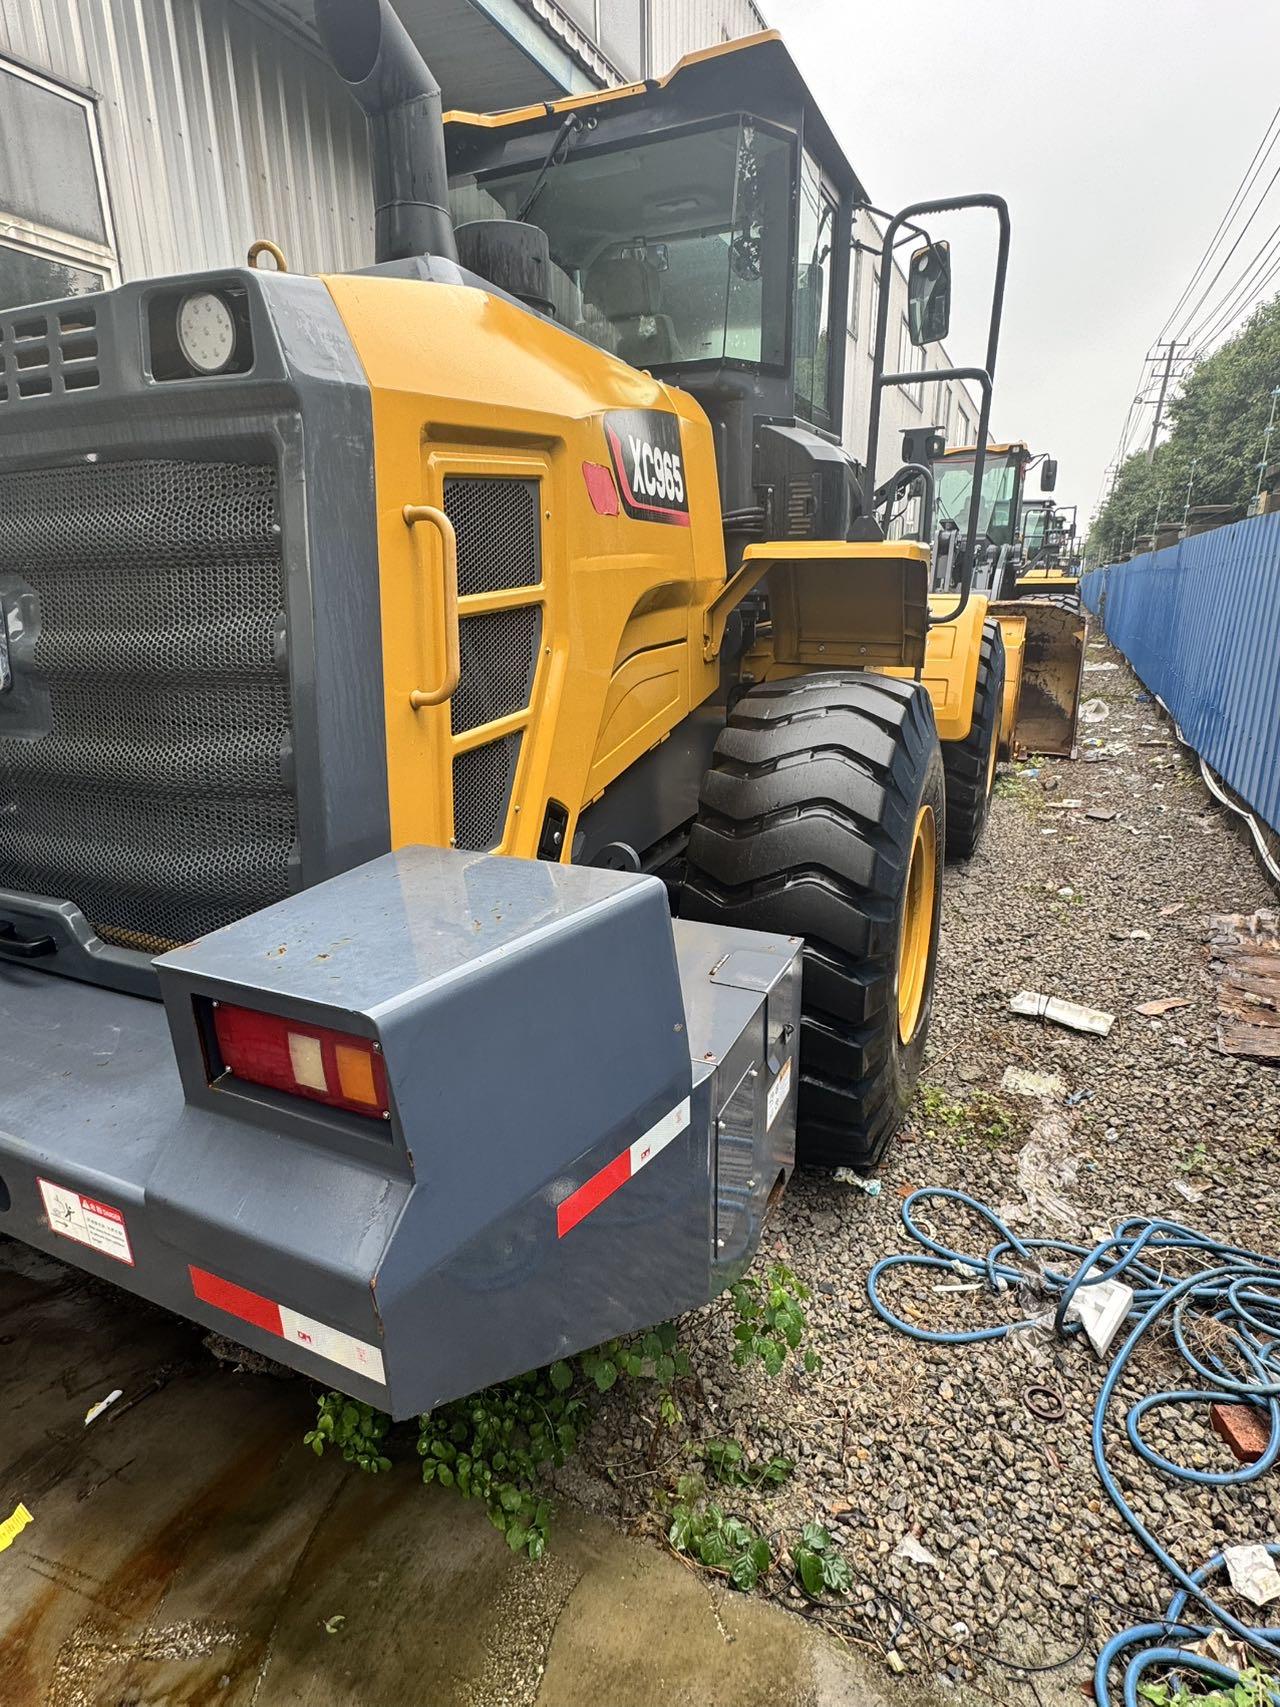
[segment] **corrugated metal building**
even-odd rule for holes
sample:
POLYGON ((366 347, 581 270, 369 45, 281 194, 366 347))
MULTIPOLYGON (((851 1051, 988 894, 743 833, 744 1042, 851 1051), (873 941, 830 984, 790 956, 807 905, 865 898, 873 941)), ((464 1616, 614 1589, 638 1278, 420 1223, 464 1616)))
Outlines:
MULTIPOLYGON (((297 270, 342 270, 371 260, 371 212, 364 119, 319 54, 311 26, 311 0, 0 0, 0 306, 58 297, 128 279, 239 263, 255 237, 275 238, 297 270)), ((489 110, 665 72, 686 52, 757 31, 765 22, 753 0, 396 0, 397 9, 441 81, 447 106, 489 110)), ((978 411, 962 387, 921 384, 920 389, 887 394, 883 460, 894 460, 901 427, 943 423, 951 442, 971 442, 978 411)), ((857 252, 846 378, 846 436, 857 453, 865 436, 877 268, 870 254, 857 252)), ((892 284, 890 366, 921 359, 905 340, 905 276, 895 266, 892 284)), ((862 242, 879 246, 873 221, 862 216, 862 242)), ((931 367, 946 363, 936 346, 925 353, 931 367)))

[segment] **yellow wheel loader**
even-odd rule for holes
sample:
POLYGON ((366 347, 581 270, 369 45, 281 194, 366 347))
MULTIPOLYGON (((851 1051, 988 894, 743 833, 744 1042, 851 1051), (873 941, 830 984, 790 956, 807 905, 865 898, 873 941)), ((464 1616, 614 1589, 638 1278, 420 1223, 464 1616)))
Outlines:
POLYGON ((998 624, 1007 657, 998 750, 1009 758, 1016 752, 1074 757, 1085 642, 1085 618, 1080 609, 1075 579, 1046 563, 1048 520, 1045 509, 1024 497, 1029 469, 1042 464, 1041 487, 1050 491, 1056 482, 1056 463, 1045 457, 1033 457, 1024 442, 1006 444, 945 449, 935 462, 940 533, 935 583, 954 588, 967 577, 985 600, 987 621, 998 624), (969 569, 962 564, 966 545, 959 532, 976 501, 978 513, 977 562, 969 569))
MULTIPOLYGON (((439 88, 385 0, 316 0, 321 41, 369 119, 376 207, 376 264, 321 278, 233 266, 0 313, 0 1229, 402 1417, 705 1301, 740 1275, 795 1161, 872 1166, 897 1128, 916 1081, 932 1004, 947 805, 936 717, 924 684, 931 546, 885 540, 882 524, 908 471, 874 485, 881 391, 918 377, 883 373, 887 301, 881 304, 871 437, 864 465, 840 445, 851 226, 861 189, 776 34, 695 55, 665 79, 491 116, 441 114, 439 88)), ((913 328, 923 340, 946 331, 945 258, 926 238, 913 263, 913 328)), ((976 197, 1000 218, 999 275, 983 387, 984 444, 1009 227, 1003 202, 976 197)), ((883 259, 929 212, 926 203, 890 222, 883 259)))

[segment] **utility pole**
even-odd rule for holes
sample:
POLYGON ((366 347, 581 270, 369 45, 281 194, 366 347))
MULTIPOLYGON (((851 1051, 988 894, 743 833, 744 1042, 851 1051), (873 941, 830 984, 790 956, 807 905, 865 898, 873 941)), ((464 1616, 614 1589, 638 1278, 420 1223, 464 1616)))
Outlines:
MULTIPOLYGON (((1155 450, 1176 351, 1182 346, 1181 342, 1170 340, 1165 347, 1167 352, 1146 457, 1147 463, 1152 464, 1155 450)), ((1157 351, 1162 347, 1157 344, 1157 351)))
POLYGON ((1265 432, 1262 458, 1258 466, 1258 477, 1251 514, 1256 514, 1261 494, 1262 484, 1269 459, 1269 444, 1275 428, 1277 401, 1280 397, 1280 386, 1271 391, 1271 406, 1269 420, 1265 432))

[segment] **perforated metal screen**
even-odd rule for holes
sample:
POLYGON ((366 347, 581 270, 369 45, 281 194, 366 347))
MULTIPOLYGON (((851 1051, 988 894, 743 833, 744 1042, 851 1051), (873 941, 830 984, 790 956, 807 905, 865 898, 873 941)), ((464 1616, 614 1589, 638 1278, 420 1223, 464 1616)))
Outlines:
MULTIPOLYGON (((540 487, 537 481, 499 476, 451 476, 444 481, 444 506, 457 531, 459 590, 462 597, 535 588, 541 581, 540 487)), ((460 624, 461 679, 451 702, 451 730, 456 737, 515 715, 529 706, 541 637, 541 607, 533 602, 464 617, 460 624)), ((503 837, 522 736, 515 731, 453 758, 455 841, 459 847, 481 851, 497 846, 503 837)))
POLYGON ((456 530, 458 543, 459 594, 464 597, 476 594, 534 586, 541 579, 538 482, 531 480, 489 476, 451 476, 444 481, 444 507, 456 530))
POLYGON ((151 951, 189 940, 287 894, 297 812, 284 769, 292 722, 284 660, 284 593, 275 469, 257 464, 147 460, 88 462, 0 474, 0 598, 8 623, 16 680, 27 692, 0 702, 0 886, 76 903, 104 941, 151 951))

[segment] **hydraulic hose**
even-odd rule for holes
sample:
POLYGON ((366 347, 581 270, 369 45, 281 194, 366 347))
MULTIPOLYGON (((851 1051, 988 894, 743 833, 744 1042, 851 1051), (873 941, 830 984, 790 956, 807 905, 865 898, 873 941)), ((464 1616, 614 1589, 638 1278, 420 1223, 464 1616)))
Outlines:
MULTIPOLYGON (((1145 1395, 1129 1408, 1124 1423, 1129 1444, 1145 1464, 1180 1482, 1221 1487, 1254 1482, 1271 1470, 1280 1454, 1280 1258, 1252 1252, 1166 1219, 1130 1218, 1090 1249, 1063 1239, 1018 1237, 990 1207, 958 1190, 924 1187, 902 1205, 902 1221, 917 1249, 885 1258, 874 1266, 867 1281, 870 1302, 882 1321, 912 1339, 938 1345, 985 1344, 1040 1325, 1037 1319, 954 1332, 917 1326, 897 1314, 880 1295, 883 1278, 902 1268, 974 1272, 996 1293, 1034 1282, 1055 1302, 1054 1327, 1065 1338, 1083 1331, 1067 1312, 1081 1290, 1118 1278, 1133 1290, 1129 1333, 1109 1366, 1094 1408, 1092 1454, 1101 1484, 1130 1529, 1178 1586, 1162 1619, 1128 1628, 1109 1641, 1098 1657, 1094 1685, 1097 1707, 1114 1707, 1110 1673, 1122 1663, 1124 1707, 1138 1707, 1140 1685, 1154 1667, 1190 1673, 1218 1686, 1244 1682, 1238 1671, 1170 1644, 1198 1641, 1220 1627, 1255 1651, 1264 1669, 1280 1674, 1280 1629, 1247 1623, 1216 1599, 1207 1582, 1225 1565, 1221 1553, 1191 1572, 1172 1556, 1126 1501, 1108 1461, 1105 1423, 1116 1389, 1144 1338, 1166 1326, 1196 1385, 1145 1395), (1256 1463, 1205 1473, 1173 1461, 1146 1443, 1139 1425, 1156 1408, 1215 1403, 1247 1404, 1269 1418, 1269 1445, 1256 1463), (995 1240, 982 1255, 956 1251, 921 1228, 916 1211, 930 1200, 956 1202, 995 1231, 995 1240), (1221 1351, 1196 1349, 1195 1319, 1212 1319, 1221 1351), (1194 1265, 1192 1272, 1169 1274, 1169 1262, 1194 1265), (1197 1604, 1192 1618, 1185 1615, 1189 1601, 1197 1604)), ((1267 1543, 1269 1553, 1280 1560, 1280 1545, 1267 1543)), ((1272 1707, 1280 1707, 1280 1693, 1270 1692, 1272 1707)))

